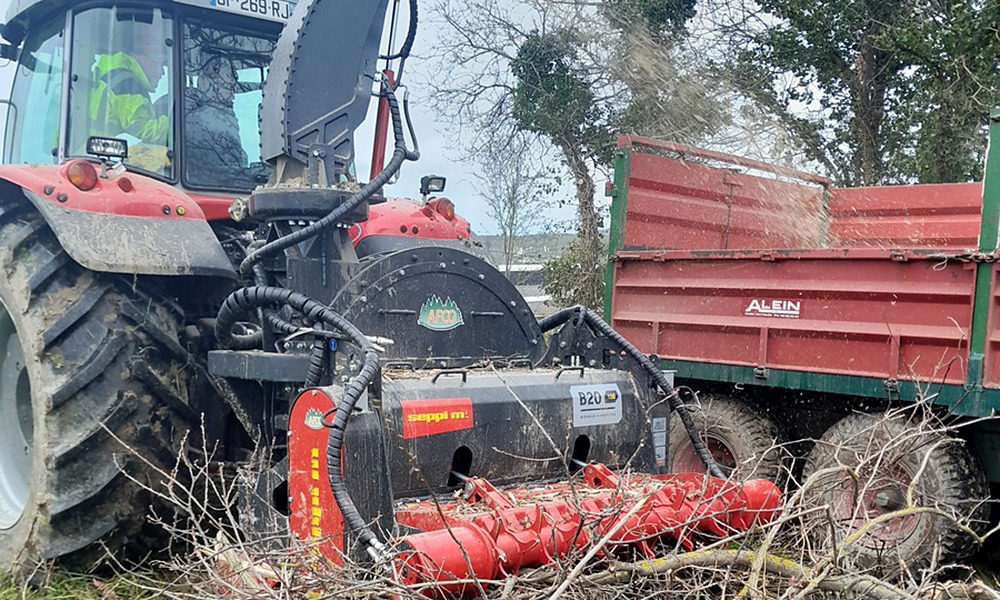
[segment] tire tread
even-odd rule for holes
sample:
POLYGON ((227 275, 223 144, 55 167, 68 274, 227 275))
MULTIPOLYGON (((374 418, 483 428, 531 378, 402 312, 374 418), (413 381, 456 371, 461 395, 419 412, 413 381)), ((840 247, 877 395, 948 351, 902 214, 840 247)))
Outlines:
MULTIPOLYGON (((966 513, 974 530, 982 534, 988 525, 989 505, 985 502, 990 496, 985 474, 974 456, 970 454, 960 439, 946 435, 939 430, 928 430, 920 434, 927 436, 917 447, 921 449, 932 448, 923 477, 932 476, 941 486, 936 492, 937 501, 947 504, 949 508, 966 513)), ((940 550, 940 560, 944 563, 964 558, 973 553, 977 546, 973 537, 944 518, 925 513, 920 518, 934 519, 926 540, 918 539, 914 543, 904 540, 893 545, 892 552, 900 558, 891 560, 876 549, 860 547, 852 554, 858 563, 867 568, 878 568, 884 577, 897 577, 902 574, 901 563, 912 577, 930 566, 935 554, 926 544, 936 544, 940 550)), ((822 469, 834 466, 863 452, 871 452, 873 444, 879 443, 875 436, 883 434, 896 438, 916 426, 900 415, 879 415, 864 413, 853 413, 836 422, 826 431, 806 458, 803 474, 803 481, 822 469)), ((828 503, 829 499, 821 486, 813 494, 819 502, 828 503)))
POLYGON ((147 514, 155 498, 133 479, 151 484, 162 479, 157 470, 171 472, 180 443, 195 419, 186 387, 199 372, 197 363, 173 337, 181 324, 178 309, 144 293, 134 280, 87 271, 69 258, 39 214, 23 199, 0 198, 0 237, 7 249, 0 248, 1 283, 16 306, 9 306, 27 353, 33 355, 32 383, 35 411, 44 411, 45 440, 36 439, 36 452, 43 452, 45 469, 34 469, 31 498, 22 521, 10 530, 0 532, 0 569, 30 570, 38 560, 57 560, 72 568, 90 569, 111 552, 121 557, 150 551, 147 514), (131 376, 136 361, 144 363, 142 376, 131 376), (50 299, 61 293, 64 299, 54 303, 50 299), (138 305, 147 309, 138 319, 138 305))

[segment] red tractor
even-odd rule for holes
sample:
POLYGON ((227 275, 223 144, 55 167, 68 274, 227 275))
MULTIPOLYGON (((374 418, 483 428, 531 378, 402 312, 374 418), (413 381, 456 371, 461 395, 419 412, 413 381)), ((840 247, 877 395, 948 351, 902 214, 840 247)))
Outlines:
MULTIPOLYGON (((741 489, 720 480, 672 480, 664 475, 668 406, 680 406, 669 380, 654 364, 586 309, 563 311, 539 324, 513 286, 493 267, 463 250, 469 227, 446 198, 417 203, 383 200, 381 189, 417 151, 393 78, 378 74, 378 49, 389 0, 345 1, 165 0, 102 2, 23 0, 13 3, 0 55, 17 62, 0 183, 0 563, 20 571, 48 559, 86 566, 111 550, 156 546, 145 520, 158 477, 150 467, 170 468, 184 443, 218 448, 217 459, 236 462, 263 448, 271 474, 262 509, 289 519, 299 537, 328 537, 331 556, 357 545, 361 555, 386 560, 390 541, 367 524, 433 530, 455 525, 418 512, 396 513, 393 502, 473 486, 469 501, 487 500, 508 533, 532 498, 518 494, 516 486, 582 475, 598 490, 593 510, 617 499, 608 468, 628 465, 647 474, 640 485, 659 494, 636 524, 621 523, 622 541, 644 544, 657 536, 685 537, 677 524, 693 518, 703 530, 746 526, 771 514, 778 500, 773 486, 741 489), (353 133, 365 118, 374 89, 392 133, 392 158, 364 184, 355 176, 353 133), (699 485, 713 488, 712 511, 678 502, 699 485), (537 428, 568 444, 559 462, 537 428), (732 515, 718 516, 721 501, 734 504, 732 515)), ((484 562, 471 573, 453 559, 472 546, 424 538, 408 540, 410 551, 394 556, 402 578, 489 576, 506 541, 484 538, 485 523, 466 523, 466 532, 484 562)), ((563 556, 582 541, 574 537, 541 554, 524 546, 516 568, 563 556)), ((553 521, 574 519, 582 507, 551 507, 531 531, 548 537, 553 521)), ((381 59, 406 61, 416 29, 416 0, 403 49, 381 59)), ((722 475, 695 434, 691 439, 715 475, 722 475)), ((424 193, 442 188, 428 179, 424 193)))

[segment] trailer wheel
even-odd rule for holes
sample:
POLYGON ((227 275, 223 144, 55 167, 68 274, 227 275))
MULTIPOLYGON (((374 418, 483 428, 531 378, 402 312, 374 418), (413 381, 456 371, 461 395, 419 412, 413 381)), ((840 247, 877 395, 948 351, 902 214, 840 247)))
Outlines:
MULTIPOLYGON (((691 416, 706 445, 723 471, 730 475, 735 471, 740 478, 758 478, 779 481, 783 476, 785 454, 777 445, 784 441, 779 428, 772 420, 748 404, 723 396, 703 396, 699 406, 692 406, 691 416)), ((674 417, 670 425, 670 452, 671 472, 705 472, 707 467, 696 454, 689 435, 680 418, 674 417)))
POLYGON ((0 571, 24 575, 42 560, 56 559, 75 568, 92 568, 109 551, 143 546, 152 496, 143 488, 162 479, 140 457, 155 467, 172 468, 180 439, 197 418, 188 405, 187 386, 192 370, 176 337, 178 317, 167 306, 137 292, 126 282, 84 270, 67 256, 44 221, 25 202, 0 201, 0 355, 0 571))
POLYGON ((804 496, 812 503, 829 505, 836 531, 831 536, 829 520, 824 514, 823 523, 811 528, 825 546, 835 540, 845 559, 864 569, 877 569, 883 577, 894 577, 906 573, 916 576, 935 560, 944 563, 969 556, 976 548, 975 540, 962 529, 959 522, 981 533, 987 525, 989 492, 983 469, 958 439, 898 416, 852 414, 835 423, 821 438, 807 457, 803 474, 804 496), (908 509, 907 494, 912 489, 913 507, 927 507, 935 510, 885 517, 908 509))

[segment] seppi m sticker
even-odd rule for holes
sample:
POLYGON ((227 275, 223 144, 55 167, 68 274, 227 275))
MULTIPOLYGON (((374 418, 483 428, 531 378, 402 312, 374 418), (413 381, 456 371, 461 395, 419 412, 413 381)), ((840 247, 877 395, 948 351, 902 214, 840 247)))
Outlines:
POLYGON ((402 412, 402 439, 409 439, 430 436, 473 428, 474 422, 471 398, 454 398, 452 399, 408 400, 401 402, 402 412))
POLYGON ((573 427, 616 424, 622 420, 623 413, 622 409, 623 399, 617 384, 599 384, 593 385, 570 386, 573 405, 573 427))
POLYGON ((462 312, 456 303, 449 297, 443 300, 438 295, 433 295, 423 303, 417 320, 419 325, 434 331, 448 331, 456 328, 464 324, 462 312))

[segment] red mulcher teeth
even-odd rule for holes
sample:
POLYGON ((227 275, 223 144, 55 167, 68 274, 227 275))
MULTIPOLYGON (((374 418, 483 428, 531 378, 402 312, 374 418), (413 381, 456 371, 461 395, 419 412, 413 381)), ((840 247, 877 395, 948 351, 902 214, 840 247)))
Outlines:
POLYGON ((630 546, 649 556, 656 541, 672 539, 688 550, 694 547, 694 533, 724 537, 775 518, 781 503, 781 491, 770 481, 760 480, 738 483, 699 474, 650 475, 636 474, 618 476, 604 465, 595 464, 584 467, 582 484, 558 483, 498 490, 486 480, 475 478, 468 479, 463 501, 442 504, 429 501, 410 503, 396 511, 397 523, 424 531, 398 539, 395 571, 401 583, 425 587, 424 595, 438 598, 465 597, 478 594, 481 588, 473 580, 487 581, 553 562, 606 537, 608 547, 630 546))

